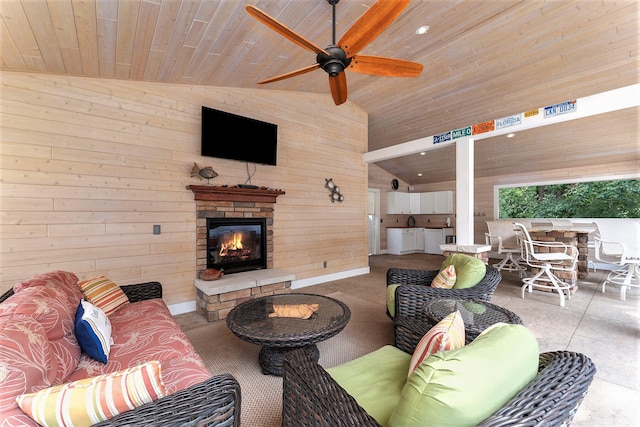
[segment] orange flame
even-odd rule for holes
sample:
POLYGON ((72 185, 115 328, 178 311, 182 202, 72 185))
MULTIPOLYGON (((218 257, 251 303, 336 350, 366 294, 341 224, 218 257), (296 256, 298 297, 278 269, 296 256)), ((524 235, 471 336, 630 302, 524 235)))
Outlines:
POLYGON ((242 238, 242 233, 234 233, 233 238, 227 242, 221 244, 221 248, 219 252, 220 256, 226 256, 230 250, 239 250, 243 249, 242 238))

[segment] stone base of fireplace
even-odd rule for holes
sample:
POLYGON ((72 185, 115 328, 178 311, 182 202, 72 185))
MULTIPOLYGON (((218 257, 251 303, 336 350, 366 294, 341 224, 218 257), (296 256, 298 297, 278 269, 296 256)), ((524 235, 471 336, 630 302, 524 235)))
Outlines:
POLYGON ((291 293, 291 281, 296 279, 294 275, 278 269, 264 269, 231 274, 223 277, 218 280, 212 281, 195 280, 196 292, 196 310, 210 322, 225 319, 229 311, 242 302, 259 297, 269 295, 291 293))

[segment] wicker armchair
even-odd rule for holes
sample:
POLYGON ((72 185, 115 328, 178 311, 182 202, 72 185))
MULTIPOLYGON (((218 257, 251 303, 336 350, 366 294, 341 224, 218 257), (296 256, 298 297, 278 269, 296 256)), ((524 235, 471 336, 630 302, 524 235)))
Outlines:
MULTIPOLYGON (((495 290, 502 279, 500 271, 493 266, 487 265, 485 277, 473 287, 462 289, 431 288, 431 283, 440 270, 421 270, 392 268, 387 271, 387 286, 400 284, 395 291, 395 315, 421 319, 423 306, 426 300, 438 298, 459 299, 470 299, 478 301, 489 302, 495 290)), ((387 315, 392 318, 388 310, 387 315)))
MULTIPOLYGON (((480 426, 510 426, 569 425, 584 397, 596 371, 595 366, 591 360, 583 354, 565 351, 540 353, 538 375, 499 410, 482 422, 480 426)), ((380 426, 318 363, 314 361, 303 351, 296 350, 287 354, 284 361, 282 427, 303 427, 380 426)))
MULTIPOLYGON (((111 426, 164 425, 187 427, 196 426, 240 427, 241 393, 240 385, 234 377, 228 374, 221 374, 212 377, 205 381, 165 397, 120 414, 108 420, 95 424, 100 427, 111 426)), ((137 284, 120 286, 131 302, 162 297, 162 285, 158 282, 148 282, 137 284)), ((0 303, 14 294, 11 289, 0 296, 0 303)))

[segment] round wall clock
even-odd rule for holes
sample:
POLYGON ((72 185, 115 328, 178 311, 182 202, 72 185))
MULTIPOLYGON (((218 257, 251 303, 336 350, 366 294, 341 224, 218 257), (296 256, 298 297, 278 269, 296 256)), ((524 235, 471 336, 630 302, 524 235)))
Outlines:
POLYGON ((399 181, 396 179, 392 179, 391 184, 392 189, 394 190, 398 190, 399 186, 399 181))

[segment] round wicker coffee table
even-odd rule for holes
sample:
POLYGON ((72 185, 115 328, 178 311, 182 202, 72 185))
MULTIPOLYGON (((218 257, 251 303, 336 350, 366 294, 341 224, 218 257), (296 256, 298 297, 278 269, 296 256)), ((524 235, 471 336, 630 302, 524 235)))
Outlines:
POLYGON ((502 307, 490 303, 468 299, 434 299, 424 305, 424 313, 429 322, 434 325, 454 311, 459 310, 464 321, 466 340, 468 342, 472 341, 483 331, 490 326, 496 323, 501 323, 522 324, 520 317, 516 314, 502 307))
POLYGON ((349 308, 342 302, 326 296, 300 293, 292 293, 258 298, 241 303, 230 311, 226 319, 227 326, 236 336, 245 341, 262 346, 259 356, 259 360, 263 373, 281 376, 284 356, 288 351, 301 347, 317 361, 319 357, 319 352, 316 343, 332 337, 344 329, 350 319, 351 313, 349 308), (281 317, 268 317, 273 311, 273 304, 277 305, 318 304, 320 308, 308 319, 304 319, 281 317))

